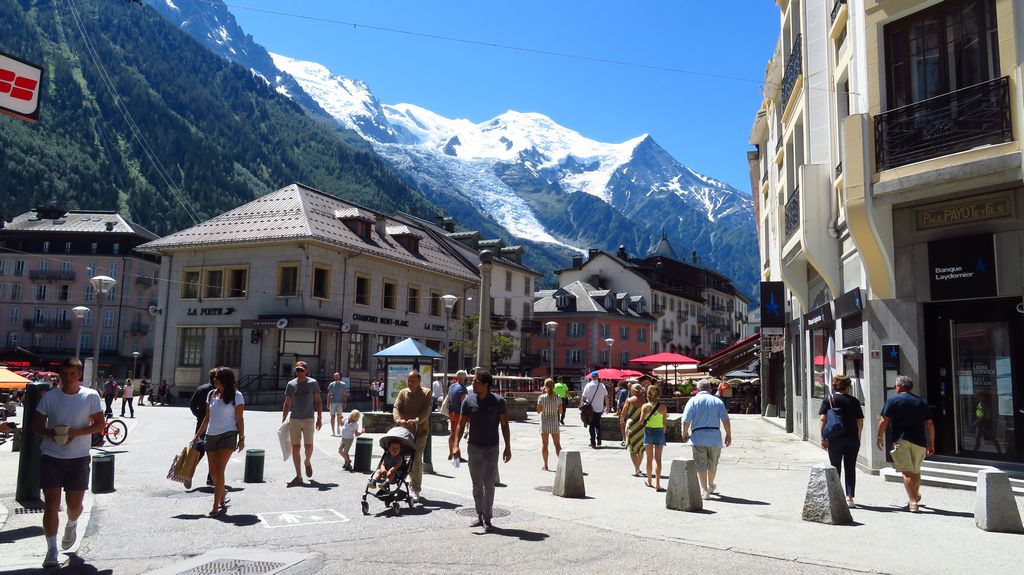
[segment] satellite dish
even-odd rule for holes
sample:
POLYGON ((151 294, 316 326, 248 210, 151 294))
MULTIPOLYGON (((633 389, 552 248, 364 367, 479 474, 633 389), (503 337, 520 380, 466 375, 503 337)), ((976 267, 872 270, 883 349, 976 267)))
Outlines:
POLYGON ((351 324, 347 322, 346 322, 341 325, 341 332, 344 333, 348 333, 351 329, 351 324))
POLYGON ((150 316, 155 317, 161 313, 161 309, 154 305, 152 305, 148 307, 148 312, 150 316))
POLYGON ((280 318, 276 323, 276 327, 279 329, 283 329, 286 328, 289 322, 287 318, 280 318))

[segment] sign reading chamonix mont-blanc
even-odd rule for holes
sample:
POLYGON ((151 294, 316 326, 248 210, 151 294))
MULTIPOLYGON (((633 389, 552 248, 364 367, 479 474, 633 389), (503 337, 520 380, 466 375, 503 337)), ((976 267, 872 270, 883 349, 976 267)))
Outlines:
POLYGON ((43 71, 41 67, 6 53, 0 51, 0 112, 18 118, 33 122, 39 120, 40 99, 43 71))

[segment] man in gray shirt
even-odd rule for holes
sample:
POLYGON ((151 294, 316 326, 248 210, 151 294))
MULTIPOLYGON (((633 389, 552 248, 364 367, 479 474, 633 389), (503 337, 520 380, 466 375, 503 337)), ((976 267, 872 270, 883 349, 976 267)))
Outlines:
POLYGON ((322 402, 319 385, 315 379, 307 377, 307 367, 305 362, 299 360, 294 367, 295 377, 287 384, 282 412, 282 423, 291 415, 289 422, 289 429, 293 463, 295 468, 296 476, 287 484, 290 486, 301 485, 303 481, 300 468, 300 443, 305 446, 305 470, 307 477, 312 477, 313 472, 310 459, 313 451, 313 438, 314 430, 320 430, 322 422, 322 402), (313 419, 314 407, 316 414, 315 425, 313 419))

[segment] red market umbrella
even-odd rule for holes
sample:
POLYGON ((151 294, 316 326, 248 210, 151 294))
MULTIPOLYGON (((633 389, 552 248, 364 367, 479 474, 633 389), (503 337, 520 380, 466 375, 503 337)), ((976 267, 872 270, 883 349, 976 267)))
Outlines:
POLYGON ((644 373, 636 370, 628 369, 622 369, 624 370, 619 370, 623 378, 629 378, 638 377, 644 375, 644 373))
POLYGON ((632 362, 642 364, 660 365, 665 364, 698 364, 699 361, 681 354, 667 352, 663 352, 630 360, 632 362))
POLYGON ((0 368, 0 389, 22 389, 31 381, 5 368, 0 368))
POLYGON ((612 368, 603 368, 590 373, 589 376, 591 379, 595 378, 595 373, 597 379, 605 379, 618 380, 626 378, 621 370, 612 368))

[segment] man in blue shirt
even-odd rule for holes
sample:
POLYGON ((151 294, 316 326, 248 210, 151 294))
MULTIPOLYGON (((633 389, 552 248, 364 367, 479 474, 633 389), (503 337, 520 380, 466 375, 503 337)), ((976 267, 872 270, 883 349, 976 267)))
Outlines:
POLYGON ((894 443, 891 455, 895 469, 903 474, 904 486, 908 496, 908 511, 913 512, 918 511, 920 499, 921 466, 925 457, 934 454, 934 444, 935 430, 927 403, 920 397, 912 393, 913 382, 908 376, 898 376, 896 382, 896 395, 889 397, 883 405, 876 438, 877 447, 883 451, 885 447, 885 432, 890 426, 894 443))
POLYGON ((719 398, 709 393, 713 387, 709 380, 698 384, 699 393, 687 402, 683 415, 683 442, 690 441, 693 451, 693 458, 696 466, 703 499, 708 500, 711 494, 717 491, 715 480, 723 442, 720 431, 720 425, 725 427, 724 446, 731 446, 731 425, 725 405, 719 398))

